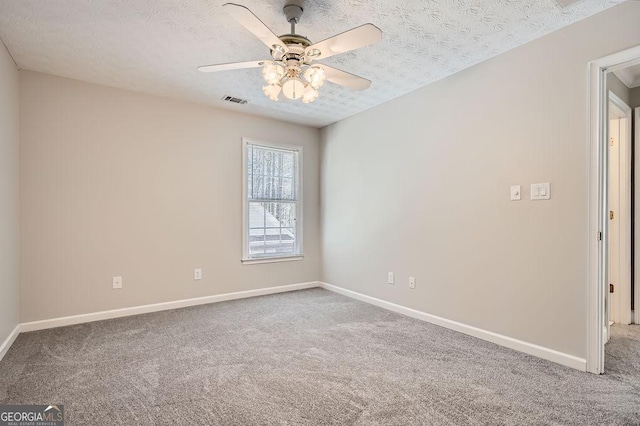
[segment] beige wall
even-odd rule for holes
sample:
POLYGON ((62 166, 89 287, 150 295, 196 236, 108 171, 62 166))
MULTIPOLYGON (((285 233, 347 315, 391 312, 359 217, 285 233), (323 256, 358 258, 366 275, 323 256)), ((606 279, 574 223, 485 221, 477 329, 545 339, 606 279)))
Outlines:
POLYGON ((632 89, 631 88, 630 104, 631 108, 640 107, 640 87, 637 87, 632 89))
POLYGON ((630 105, 631 103, 631 91, 614 73, 609 73, 607 76, 607 88, 611 91, 622 100, 625 104, 630 105))
POLYGON ((588 61, 640 44, 640 2, 628 2, 426 87, 323 129, 322 183, 323 281, 362 293, 580 357, 586 357, 587 255, 588 61), (529 184, 551 181, 551 201, 529 201, 529 184), (510 202, 510 185, 522 184, 523 200, 510 202), (409 290, 407 281, 409 275, 417 277, 417 289, 409 290), (388 270, 396 273, 396 285, 386 284, 388 270))
POLYGON ((4 45, 0 43, 0 346, 18 324, 18 126, 18 85, 18 71, 4 45))
POLYGON ((21 256, 20 317, 22 322, 188 298, 317 280, 320 275, 319 248, 319 131, 315 129, 31 72, 20 72, 21 147, 20 156, 21 256), (303 261, 261 265, 241 266, 241 140, 243 136, 304 146, 304 245, 306 256, 303 261), (113 290, 111 278, 117 275, 123 276, 123 290, 113 290), (203 281, 192 281, 194 267, 203 267, 203 281))

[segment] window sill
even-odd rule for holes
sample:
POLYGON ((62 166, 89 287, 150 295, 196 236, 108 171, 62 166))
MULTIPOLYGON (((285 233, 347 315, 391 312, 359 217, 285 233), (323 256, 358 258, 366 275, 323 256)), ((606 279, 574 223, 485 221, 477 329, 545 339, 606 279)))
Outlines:
POLYGON ((301 255, 289 256, 274 257, 256 258, 242 259, 242 263, 245 265, 257 264, 272 263, 284 262, 295 261, 299 261, 304 259, 304 254, 299 254, 301 255))

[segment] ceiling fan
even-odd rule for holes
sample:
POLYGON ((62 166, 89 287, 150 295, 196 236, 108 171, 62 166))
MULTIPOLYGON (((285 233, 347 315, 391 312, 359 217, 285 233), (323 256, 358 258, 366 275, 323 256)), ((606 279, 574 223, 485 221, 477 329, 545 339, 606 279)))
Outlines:
POLYGON ((262 73, 267 85, 262 88, 264 92, 272 101, 277 101, 281 92, 288 99, 300 99, 305 103, 313 102, 319 95, 318 89, 327 81, 356 90, 366 90, 372 82, 364 78, 326 65, 312 64, 313 60, 318 60, 373 44, 380 41, 382 37, 382 31, 373 24, 365 24, 314 44, 309 39, 295 33, 295 27, 303 13, 303 8, 297 4, 286 4, 283 10, 287 20, 291 25, 291 33, 278 37, 255 15, 246 7, 232 3, 227 3, 222 6, 228 13, 266 45, 270 49, 271 59, 254 61, 201 66, 197 69, 202 72, 215 72, 239 69, 262 67, 262 73))

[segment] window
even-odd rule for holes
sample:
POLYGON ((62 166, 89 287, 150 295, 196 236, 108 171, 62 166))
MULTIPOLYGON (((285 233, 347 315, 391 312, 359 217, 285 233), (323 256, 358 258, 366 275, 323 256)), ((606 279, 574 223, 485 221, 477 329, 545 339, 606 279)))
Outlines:
POLYGON ((302 182, 301 177, 302 147, 296 146, 253 141, 245 138, 243 142, 243 159, 244 169, 243 190, 244 194, 243 201, 244 219, 243 234, 243 263, 257 263, 270 261, 297 260, 302 259, 302 182))

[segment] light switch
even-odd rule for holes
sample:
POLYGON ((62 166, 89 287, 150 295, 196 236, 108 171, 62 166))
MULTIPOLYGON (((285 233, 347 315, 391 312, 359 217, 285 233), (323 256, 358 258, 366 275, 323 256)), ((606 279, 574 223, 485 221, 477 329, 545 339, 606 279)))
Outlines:
POLYGON ((550 200, 550 183, 539 183, 537 184, 531 184, 531 200, 550 200))
POLYGON ((521 200, 521 186, 519 185, 515 185, 511 186, 511 200, 513 201, 517 200, 521 200))

